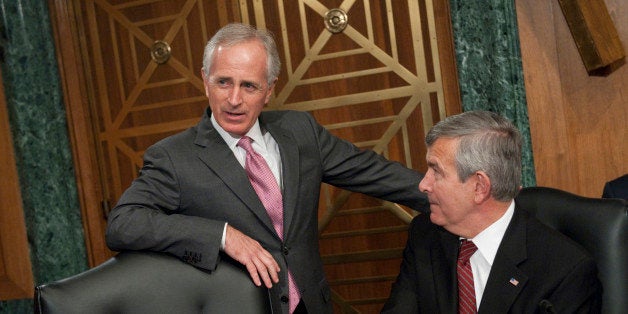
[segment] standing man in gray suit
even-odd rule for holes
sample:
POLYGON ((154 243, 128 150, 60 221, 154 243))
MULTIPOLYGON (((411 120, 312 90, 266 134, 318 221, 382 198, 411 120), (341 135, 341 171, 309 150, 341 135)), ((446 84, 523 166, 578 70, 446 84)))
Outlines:
POLYGON ((226 254, 246 267, 254 283, 270 288, 271 302, 276 313, 331 313, 330 289, 325 278, 318 245, 317 214, 320 187, 322 182, 426 211, 428 207, 426 196, 417 190, 422 175, 397 163, 389 161, 369 150, 361 150, 350 143, 332 135, 308 114, 296 111, 261 111, 269 100, 280 70, 280 62, 274 40, 270 33, 242 24, 230 24, 218 31, 205 47, 202 75, 209 106, 198 125, 155 144, 146 150, 141 174, 124 193, 109 217, 106 239, 111 250, 149 250, 170 253, 195 266, 210 270, 215 269, 222 254, 226 254), (276 229, 265 207, 266 194, 258 194, 247 176, 249 151, 239 145, 243 137, 250 138, 254 151, 264 158, 281 192, 279 204, 283 211, 280 218, 281 229, 276 229))

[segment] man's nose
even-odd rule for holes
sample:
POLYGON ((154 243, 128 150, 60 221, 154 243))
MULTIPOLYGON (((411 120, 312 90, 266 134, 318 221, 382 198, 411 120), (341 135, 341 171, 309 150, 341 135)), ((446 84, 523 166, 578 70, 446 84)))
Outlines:
POLYGON ((231 105, 238 105, 242 103, 242 99, 241 90, 239 86, 233 86, 230 91, 229 94, 228 100, 231 105))
POLYGON ((430 191, 431 191, 430 185, 429 182, 430 182, 428 177, 429 175, 427 172, 420 182, 418 187, 420 191, 426 193, 430 191))

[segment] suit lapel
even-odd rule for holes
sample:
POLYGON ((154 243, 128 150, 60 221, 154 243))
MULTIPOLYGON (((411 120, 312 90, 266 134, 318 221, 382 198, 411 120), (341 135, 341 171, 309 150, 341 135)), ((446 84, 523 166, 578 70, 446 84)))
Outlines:
POLYGON ((527 282, 528 276, 517 266, 527 258, 526 239, 526 219, 522 215, 521 210, 515 209, 515 212, 498 250, 488 279, 481 303, 479 313, 506 313, 508 311, 527 282))
POLYGON ((198 132, 194 144, 204 147, 198 155, 198 158, 210 168, 266 226, 275 234, 273 225, 263 205, 249 181, 245 171, 235 157, 218 132, 213 127, 207 113, 197 127, 198 132))
POLYGON ((438 307, 440 313, 457 313, 457 293, 451 293, 457 289, 457 276, 456 263, 458 251, 458 245, 459 241, 457 236, 450 233, 440 227, 438 232, 443 252, 445 256, 445 261, 443 261, 441 256, 438 252, 439 248, 432 247, 431 259, 431 263, 434 273, 434 282, 436 298, 439 303, 438 307))
POLYGON ((300 178, 299 173, 299 164, 300 164, 298 147, 295 140, 290 132, 271 122, 264 120, 264 112, 260 117, 260 125, 268 131, 269 131, 277 143, 280 151, 282 167, 283 189, 284 230, 284 237, 289 234, 292 221, 295 215, 296 203, 298 195, 299 182, 300 178))

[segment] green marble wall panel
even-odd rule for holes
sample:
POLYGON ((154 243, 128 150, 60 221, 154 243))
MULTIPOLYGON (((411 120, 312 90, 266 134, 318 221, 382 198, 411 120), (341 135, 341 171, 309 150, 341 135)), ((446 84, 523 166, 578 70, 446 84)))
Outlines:
POLYGON ((527 187, 536 185, 530 133, 526 102, 517 23, 514 0, 450 0, 451 13, 456 57, 463 110, 487 110, 499 113, 512 120, 522 133, 523 139, 523 155, 522 184, 527 187))
MULTIPOLYGON (((39 0, 0 0, 0 13, 6 36, 3 46, 4 54, 2 69, 5 92, 15 151, 24 209, 34 277, 37 285, 76 274, 87 269, 87 260, 68 133, 67 124, 48 11, 47 2, 39 0)), ((32 313, 32 299, 0 302, 0 313, 32 313)))

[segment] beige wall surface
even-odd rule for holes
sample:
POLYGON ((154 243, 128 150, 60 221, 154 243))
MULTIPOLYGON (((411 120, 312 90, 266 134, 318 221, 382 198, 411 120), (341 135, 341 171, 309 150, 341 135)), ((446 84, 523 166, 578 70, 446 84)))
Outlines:
MULTIPOLYGON (((625 64, 606 77, 588 75, 558 1, 534 0, 517 0, 516 5, 531 133, 537 185, 555 187, 588 197, 600 197, 605 183, 628 172, 627 120, 628 116, 628 65, 625 64)), ((604 0, 625 51, 628 44, 628 3, 624 0, 604 0)))

